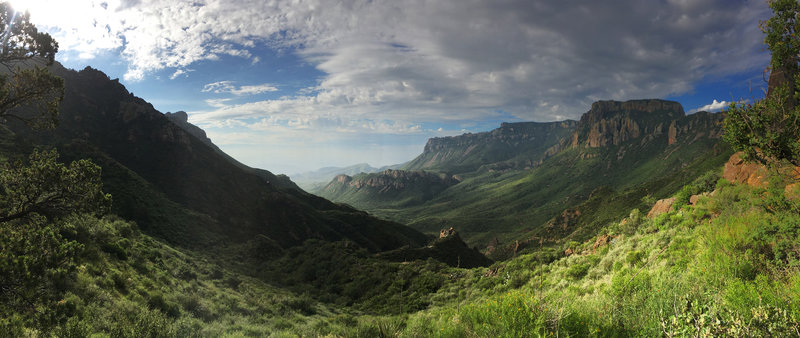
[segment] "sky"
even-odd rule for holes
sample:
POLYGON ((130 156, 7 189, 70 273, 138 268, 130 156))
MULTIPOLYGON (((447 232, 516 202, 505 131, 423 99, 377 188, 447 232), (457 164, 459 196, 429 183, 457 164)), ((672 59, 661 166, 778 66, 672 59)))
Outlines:
POLYGON ((89 65, 119 80, 134 94, 152 103, 161 112, 187 111, 190 121, 204 129, 216 145, 245 164, 279 173, 292 174, 329 166, 344 166, 365 162, 377 167, 405 162, 420 154, 428 138, 492 130, 504 122, 580 119, 594 101, 658 98, 680 101, 688 114, 701 110, 717 111, 734 101, 762 98, 766 84, 763 71, 769 60, 758 23, 771 15, 765 1, 707 0, 565 0, 284 0, 12 0, 14 8, 31 12, 31 20, 42 31, 48 32, 61 44, 56 59, 67 67, 80 70, 89 65))

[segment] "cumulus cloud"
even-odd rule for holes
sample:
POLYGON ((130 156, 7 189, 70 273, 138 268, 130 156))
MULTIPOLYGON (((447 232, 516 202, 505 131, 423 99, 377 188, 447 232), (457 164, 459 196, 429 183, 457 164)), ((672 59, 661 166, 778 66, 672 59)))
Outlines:
MULTIPOLYGON (((130 1, 108 0, 105 7, 87 1, 69 5, 82 6, 100 20, 85 24, 58 18, 55 34, 64 49, 75 49, 90 56, 105 50, 119 50, 129 67, 124 79, 137 80, 161 69, 183 69, 200 61, 232 56, 266 67, 255 51, 264 47, 296 54, 324 73, 315 90, 275 100, 220 106, 201 115, 203 119, 252 118, 279 110, 312 115, 323 112, 358 121, 366 117, 373 121, 448 121, 484 118, 500 109, 524 120, 549 120, 578 117, 593 101, 601 99, 630 99, 674 95, 689 92, 695 82, 708 77, 720 77, 764 66, 767 62, 757 21, 770 15, 762 0, 724 1, 643 0, 561 2, 512 0, 499 3, 487 1, 355 0, 332 2, 324 0, 290 1, 228 0, 152 0, 130 1)), ((218 83, 208 92, 226 91, 237 96, 275 90, 270 84, 237 87, 233 83, 218 83)))
POLYGON ((703 106, 692 110, 691 109, 690 113, 693 113, 701 111, 715 112, 723 109, 729 105, 729 102, 722 100, 724 101, 717 101, 715 98, 712 103, 703 106))

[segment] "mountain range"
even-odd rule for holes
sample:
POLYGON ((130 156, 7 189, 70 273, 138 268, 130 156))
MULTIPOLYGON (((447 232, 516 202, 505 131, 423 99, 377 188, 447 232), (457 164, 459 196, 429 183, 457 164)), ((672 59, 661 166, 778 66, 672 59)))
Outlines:
POLYGON ((672 194, 699 174, 724 162, 732 152, 721 141, 723 115, 704 112, 686 115, 678 102, 654 100, 596 101, 580 120, 545 123, 506 123, 489 132, 430 139, 421 155, 390 176, 380 173, 340 176, 313 192, 331 200, 345 202, 379 216, 405 223, 424 232, 432 233, 450 225, 458 228, 469 244, 486 247, 497 241, 529 240, 534 237, 555 240, 591 233, 590 229, 624 216, 627 211, 596 207, 597 203, 611 204, 619 200, 632 207, 645 208, 641 198, 661 198, 672 194), (454 177, 450 180, 409 180, 404 172, 431 177, 454 177), (399 184, 404 187, 402 195, 394 190, 399 184))
POLYGON ((326 167, 315 170, 290 175, 292 181, 297 183, 301 187, 309 191, 315 190, 321 185, 325 185, 335 177, 339 175, 355 175, 361 173, 374 173, 383 171, 389 169, 398 169, 405 164, 390 165, 377 168, 373 167, 366 163, 362 163, 344 167, 326 167))
POLYGON ((349 240, 372 251, 381 251, 406 246, 423 246, 430 238, 398 223, 381 220, 349 207, 335 204, 305 192, 283 175, 275 175, 265 170, 250 168, 231 158, 210 142, 203 131, 187 122, 186 113, 163 114, 154 109, 152 105, 128 92, 119 82, 92 68, 74 72, 55 64, 50 71, 65 79, 66 93, 60 109, 60 124, 55 130, 37 131, 11 124, 11 129, 37 143, 57 147, 65 159, 88 158, 104 167, 103 176, 105 190, 114 196, 113 213, 137 222, 142 229, 167 241, 191 247, 203 247, 262 240, 279 250, 298 245, 311 238, 333 241, 349 240))
MULTIPOLYGON (((0 269, 17 272, 15 262, 34 262, 42 251, 27 238, 63 239, 69 256, 57 264, 46 289, 52 297, 37 299, 35 305, 0 303, 0 335, 111 336, 513 336, 563 334, 569 336, 638 336, 696 334, 727 336, 745 333, 757 336, 788 335, 798 327, 797 272, 800 187, 791 175, 799 169, 779 166, 777 171, 746 162, 721 140, 724 113, 686 114, 678 103, 664 100, 597 101, 576 121, 505 123, 493 131, 430 139, 421 155, 400 167, 375 169, 371 167, 329 169, 325 175, 337 174, 314 195, 303 190, 288 177, 244 165, 224 153, 181 111, 163 114, 95 68, 73 71, 55 65, 50 69, 65 80, 66 90, 56 130, 36 130, 10 121, 0 128, 0 164, 19 163, 36 148, 57 148, 63 163, 86 158, 102 167, 103 190, 113 197, 110 213, 69 214, 56 232, 41 233, 0 221, 0 244, 11 243, 19 232, 24 254, 1 262, 0 269)), ((6 297, 18 286, 6 283, 0 296, 6 297)))

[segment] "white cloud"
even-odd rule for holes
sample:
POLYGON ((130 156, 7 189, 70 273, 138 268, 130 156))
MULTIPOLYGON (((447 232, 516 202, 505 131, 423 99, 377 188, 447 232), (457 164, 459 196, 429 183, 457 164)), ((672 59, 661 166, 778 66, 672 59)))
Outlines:
POLYGON ((178 68, 170 77, 170 79, 173 80, 183 75, 184 77, 189 75, 188 74, 188 73, 194 71, 190 69, 187 70, 187 69, 178 68))
POLYGON ((279 82, 247 85, 229 80, 206 84, 208 111, 192 113, 192 120, 204 126, 224 128, 270 128, 278 135, 311 137, 310 130, 324 130, 323 134, 338 132, 392 133, 396 135, 420 135, 419 126, 428 123, 446 124, 513 116, 525 120, 546 121, 579 117, 594 100, 620 100, 668 96, 691 92, 696 82, 764 67, 768 62, 758 21, 768 18, 769 10, 763 0, 734 1, 626 0, 607 2, 584 0, 566 2, 514 0, 500 2, 445 0, 342 0, 267 1, 257 0, 153 0, 63 1, 29 0, 25 3, 50 3, 32 11, 32 21, 45 27, 60 42, 62 58, 108 54, 120 55, 127 67, 125 81, 141 80, 157 71, 168 70, 177 77, 197 63, 234 57, 250 67, 273 67, 261 51, 268 49, 299 58, 322 73, 313 86, 272 100, 248 101, 247 96, 291 88, 279 82), (229 94, 237 98, 218 98, 214 94, 229 94))
MULTIPOLYGON (((538 2, 514 0, 502 3, 410 0, 405 2, 354 0, 333 3, 325 0, 291 1, 229 0, 150 0, 132 1, 108 0, 105 7, 89 1, 53 6, 78 13, 82 16, 35 12, 34 20, 49 23, 64 50, 74 50, 90 55, 119 49, 128 66, 125 80, 138 80, 157 70, 168 68, 181 69, 201 60, 217 60, 227 54, 261 64, 255 49, 266 47, 297 53, 324 73, 317 95, 312 98, 320 110, 336 104, 360 106, 381 114, 406 114, 421 107, 439 119, 467 118, 500 108, 524 119, 551 120, 558 116, 578 117, 594 99, 626 99, 664 96, 689 92, 694 82, 709 76, 722 76, 766 65, 758 22, 769 14, 763 1, 749 0, 733 3, 721 0, 700 2, 631 0, 608 3, 587 0, 580 3, 538 2)), ((251 88, 239 87, 240 95, 276 89, 269 86, 251 88)), ((284 105, 307 104, 306 100, 289 99, 284 105)))
POLYGON ((206 84, 201 91, 203 92, 224 93, 229 93, 237 96, 261 94, 261 93, 278 91, 278 88, 270 84, 251 85, 243 86, 235 86, 233 81, 220 81, 212 83, 206 84))
POLYGON ((695 113, 700 111, 715 112, 723 109, 729 105, 729 102, 722 100, 724 101, 717 101, 715 98, 712 103, 703 106, 692 110, 691 109, 690 113, 695 113))

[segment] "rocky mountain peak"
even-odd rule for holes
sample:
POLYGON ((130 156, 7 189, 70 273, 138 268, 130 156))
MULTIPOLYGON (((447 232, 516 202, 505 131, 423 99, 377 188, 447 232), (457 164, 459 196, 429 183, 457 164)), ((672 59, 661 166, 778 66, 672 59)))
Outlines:
POLYGON ((178 111, 174 113, 169 112, 165 113, 165 116, 170 119, 174 122, 184 123, 188 123, 188 114, 184 111, 178 111))

